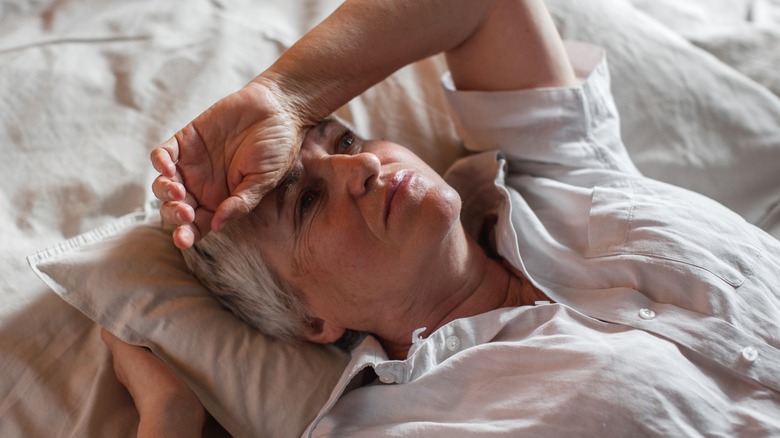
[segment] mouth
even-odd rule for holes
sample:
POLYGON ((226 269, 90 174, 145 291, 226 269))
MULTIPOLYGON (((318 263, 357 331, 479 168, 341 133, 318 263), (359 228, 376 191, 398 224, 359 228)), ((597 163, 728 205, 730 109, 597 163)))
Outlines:
POLYGON ((386 194, 385 224, 387 225, 391 212, 393 209, 393 203, 399 190, 404 188, 409 182, 413 175, 412 172, 405 170, 401 170, 396 173, 388 183, 388 188, 386 194))

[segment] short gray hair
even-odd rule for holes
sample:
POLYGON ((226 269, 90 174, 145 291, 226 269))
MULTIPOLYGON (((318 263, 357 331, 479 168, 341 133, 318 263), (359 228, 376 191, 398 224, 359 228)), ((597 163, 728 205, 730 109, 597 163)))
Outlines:
MULTIPOLYGON (((313 320, 301 292, 285 282, 274 272, 262 258, 259 249, 262 243, 255 232, 262 223, 254 211, 248 215, 231 221, 218 233, 209 233, 191 249, 182 251, 185 263, 203 285, 215 295, 220 303, 242 320, 268 336, 288 342, 301 342, 304 329, 310 326, 313 320)), ((347 329, 343 336, 335 342, 336 346, 348 351, 354 347, 365 337, 366 333, 347 329)))
POLYGON ((209 233, 191 249, 182 251, 186 264, 204 286, 210 290, 223 305, 244 321, 269 336, 290 342, 299 341, 304 329, 312 320, 302 295, 289 285, 284 283, 262 258, 259 249, 261 244, 256 237, 260 221, 256 213, 252 212, 248 215, 230 222, 218 233, 209 233))

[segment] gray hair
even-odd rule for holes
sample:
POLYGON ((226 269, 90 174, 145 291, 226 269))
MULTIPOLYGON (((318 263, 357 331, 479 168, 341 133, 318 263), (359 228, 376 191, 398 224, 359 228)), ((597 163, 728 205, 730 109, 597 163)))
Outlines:
MULTIPOLYGON (((302 293, 283 281, 267 264, 261 257, 259 248, 262 244, 255 231, 261 222, 253 211, 247 216, 233 220, 218 233, 209 233, 191 249, 182 251, 185 263, 203 285, 215 295, 220 303, 242 320, 268 336, 289 342, 301 342, 304 329, 310 326, 312 319, 302 293)), ((350 350, 365 337, 365 333, 347 329, 343 336, 334 344, 345 350, 350 350)))
POLYGON ((246 216, 232 221, 218 233, 209 233, 191 249, 182 251, 187 266, 206 288, 210 290, 225 307, 247 323, 269 336, 286 341, 299 341, 304 328, 310 323, 311 319, 302 295, 289 285, 284 283, 270 268, 261 257, 259 248, 262 243, 258 241, 256 230, 260 223, 254 212, 246 216))

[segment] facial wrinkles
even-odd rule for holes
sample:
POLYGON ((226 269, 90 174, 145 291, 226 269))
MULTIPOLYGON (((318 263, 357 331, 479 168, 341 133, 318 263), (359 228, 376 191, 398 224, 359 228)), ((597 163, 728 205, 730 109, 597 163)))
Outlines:
POLYGON ((294 274, 298 277, 308 276, 312 281, 322 280, 320 277, 327 276, 329 265, 327 252, 334 249, 327 246, 337 240, 343 242, 355 235, 363 235, 360 225, 362 214, 359 208, 348 194, 346 186, 340 186, 343 181, 331 179, 337 169, 332 168, 333 161, 330 153, 306 157, 303 162, 315 175, 311 178, 321 178, 323 181, 303 181, 303 186, 316 184, 319 195, 317 199, 301 221, 300 227, 295 234, 292 252, 292 266, 294 274), (350 235, 339 235, 347 232, 348 226, 350 235))
POLYGON ((289 200, 291 192, 294 193, 293 187, 300 182, 302 171, 302 165, 298 159, 292 169, 284 178, 277 187, 275 195, 276 202, 277 222, 281 221, 288 209, 290 204, 295 204, 294 200, 289 200))
MULTIPOLYGON (((318 198, 300 220, 299 227, 290 226, 292 238, 291 262, 292 274, 296 277, 316 277, 309 274, 324 266, 318 266, 317 250, 322 249, 323 241, 320 232, 335 229, 327 221, 332 208, 348 208, 350 213, 363 216, 357 205, 352 204, 335 206, 330 203, 329 195, 336 196, 346 195, 347 187, 338 187, 339 180, 331 179, 339 169, 333 168, 334 162, 330 159, 335 152, 331 146, 337 141, 332 137, 341 137, 343 129, 335 129, 335 125, 342 126, 332 119, 327 119, 310 130, 318 139, 314 140, 308 136, 299 155, 299 171, 294 181, 293 198, 288 206, 292 212, 291 220, 295 222, 298 215, 297 204, 302 193, 314 184, 318 185, 318 198), (316 182, 316 178, 322 178, 322 181, 316 182)), ((317 277, 309 279, 317 282, 317 277)))
POLYGON ((264 234, 261 238, 263 242, 271 245, 264 248, 273 254, 273 259, 277 260, 279 264, 276 268, 277 272, 287 272, 290 266, 295 266, 286 255, 291 255, 295 253, 297 238, 294 224, 295 216, 297 187, 301 182, 301 165, 299 161, 288 175, 283 179, 271 193, 262 199, 258 209, 257 219, 263 224, 262 229, 264 234))
MULTIPOLYGON (((277 216, 278 221, 284 214, 288 204, 294 204, 296 200, 292 200, 292 202, 287 202, 291 193, 297 193, 294 189, 300 183, 305 169, 299 155, 294 165, 277 186, 276 200, 277 216)), ((312 132, 316 133, 320 141, 326 140, 327 131, 327 127, 336 120, 329 117, 320 122, 319 124, 311 128, 307 133, 301 148, 304 149, 310 141, 309 136, 312 132)), ((293 210, 293 218, 295 218, 295 213, 293 210)))
MULTIPOLYGON (((290 252, 292 256, 291 265, 295 277, 309 276, 316 266, 316 256, 314 252, 317 247, 317 241, 322 238, 317 231, 322 230, 325 224, 329 206, 329 188, 325 181, 321 181, 321 168, 323 161, 327 160, 328 154, 321 151, 314 147, 309 147, 307 151, 303 151, 299 156, 304 175, 299 183, 299 187, 294 192, 297 198, 294 202, 292 217, 297 226, 292 226, 292 248, 290 252), (317 198, 304 214, 298 219, 297 203, 304 192, 313 188, 317 193, 317 198)), ((323 129, 329 124, 323 122, 317 131, 320 135, 323 129)), ((312 278, 315 282, 318 278, 312 278)))
POLYGON ((297 230, 293 230, 292 237, 293 244, 290 253, 292 256, 292 263, 293 273, 296 277, 309 276, 311 273, 315 264, 316 257, 313 253, 314 247, 313 242, 320 238, 312 229, 316 219, 323 220, 319 216, 327 201, 325 193, 320 193, 319 197, 315 203, 301 220, 300 226, 297 230))

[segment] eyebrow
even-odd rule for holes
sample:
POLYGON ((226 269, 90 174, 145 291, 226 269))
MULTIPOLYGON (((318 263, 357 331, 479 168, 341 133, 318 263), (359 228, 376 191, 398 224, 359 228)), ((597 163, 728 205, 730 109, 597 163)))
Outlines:
POLYGON ((288 194, 292 186, 300 180, 302 169, 302 164, 298 160, 289 173, 284 178, 277 187, 276 192, 277 223, 281 220, 282 213, 287 208, 285 207, 288 194))
MULTIPOLYGON (((300 180, 303 169, 302 163, 299 160, 277 186, 275 197, 277 214, 277 222, 281 221, 282 214, 286 207, 286 201, 291 188, 295 184, 300 180)), ((320 141, 326 139, 327 133, 326 131, 328 126, 336 121, 336 119, 332 117, 327 117, 318 123, 313 129, 317 128, 317 134, 320 141)))
POLYGON ((318 135, 318 136, 320 140, 324 140, 326 137, 326 130, 328 126, 332 123, 336 121, 334 117, 328 117, 324 119, 317 125, 318 135))

